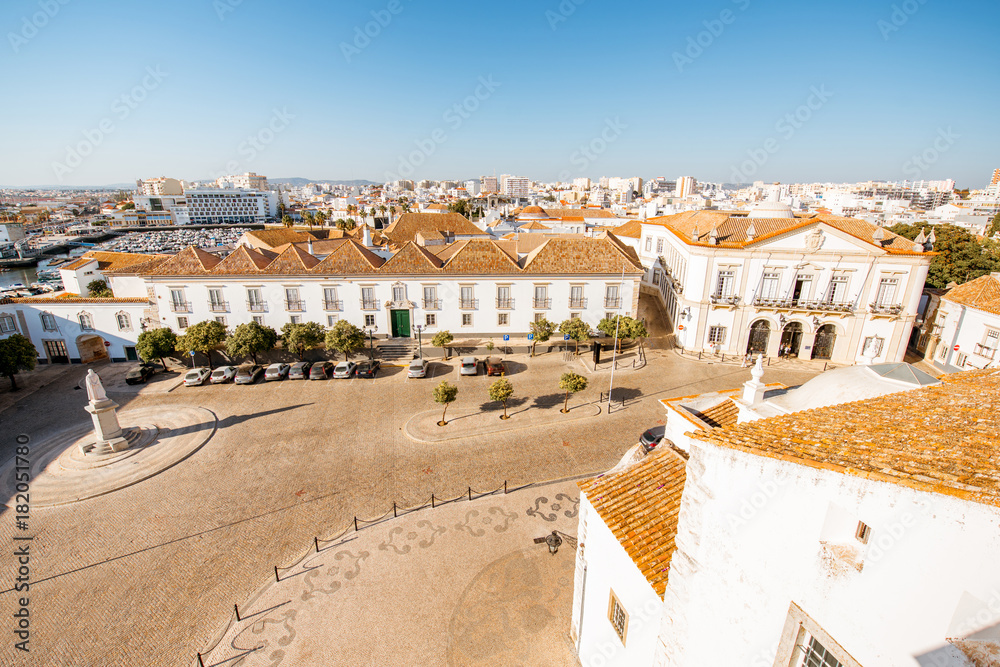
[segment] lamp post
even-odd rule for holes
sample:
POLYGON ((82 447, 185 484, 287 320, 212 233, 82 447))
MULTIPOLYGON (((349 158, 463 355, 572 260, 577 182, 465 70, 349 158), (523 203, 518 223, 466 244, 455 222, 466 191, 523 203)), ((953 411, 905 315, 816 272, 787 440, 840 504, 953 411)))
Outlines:
POLYGON ((373 338, 374 334, 377 330, 377 325, 373 325, 364 329, 368 333, 370 340, 370 360, 374 362, 373 347, 373 338))
POLYGON ((551 555, 556 554, 563 541, 556 531, 552 531, 549 535, 544 538, 551 555))
POLYGON ((414 327, 418 334, 418 343, 419 357, 422 361, 422 338, 421 333, 424 325, 419 324, 415 324, 414 327))

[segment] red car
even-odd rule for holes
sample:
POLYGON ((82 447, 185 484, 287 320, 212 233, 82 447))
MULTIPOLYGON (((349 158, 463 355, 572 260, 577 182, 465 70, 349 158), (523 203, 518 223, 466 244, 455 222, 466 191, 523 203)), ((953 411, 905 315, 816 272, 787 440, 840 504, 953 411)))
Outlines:
POLYGON ((505 367, 502 359, 498 357, 489 357, 485 362, 487 376, 501 376, 505 375, 505 367))

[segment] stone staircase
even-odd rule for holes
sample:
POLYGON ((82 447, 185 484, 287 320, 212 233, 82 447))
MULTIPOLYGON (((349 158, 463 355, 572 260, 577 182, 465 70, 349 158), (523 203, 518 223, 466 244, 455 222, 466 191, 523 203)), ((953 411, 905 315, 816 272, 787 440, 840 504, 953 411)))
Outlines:
POLYGON ((384 364, 408 364, 414 357, 417 353, 417 347, 416 342, 411 339, 401 338, 387 340, 379 343, 377 347, 378 351, 378 355, 384 364))

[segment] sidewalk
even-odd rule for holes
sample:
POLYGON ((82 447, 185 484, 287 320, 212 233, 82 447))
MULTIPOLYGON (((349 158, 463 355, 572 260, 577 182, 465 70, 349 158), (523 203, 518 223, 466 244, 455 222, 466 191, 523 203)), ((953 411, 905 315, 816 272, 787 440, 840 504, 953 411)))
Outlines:
POLYGON ((205 666, 238 664, 247 666, 340 665, 540 665, 564 667, 579 665, 569 635, 572 606, 579 490, 571 480, 504 493, 500 492, 470 501, 461 499, 394 518, 355 529, 351 526, 338 540, 302 546, 307 552, 299 563, 279 571, 280 582, 273 577, 249 601, 239 601, 240 622, 234 617, 202 657, 205 666), (534 542, 555 530, 563 534, 561 546, 553 556, 545 543, 534 542))
MULTIPOLYGON (((825 360, 810 360, 793 357, 765 357, 764 368, 776 368, 807 372, 820 372, 847 365, 840 362, 836 363, 825 360)), ((738 367, 750 367, 745 361, 743 356, 738 355, 722 354, 718 355, 708 352, 687 351, 680 348, 673 348, 673 353, 686 360, 710 364, 721 364, 738 367)))
POLYGON ((490 409, 455 414, 446 414, 448 425, 438 426, 443 409, 419 413, 410 418, 403 426, 403 433, 412 440, 423 443, 431 443, 461 440, 482 435, 565 423, 598 416, 602 411, 601 406, 594 403, 574 404, 574 399, 571 395, 568 415, 560 412, 564 404, 562 400, 551 402, 544 397, 536 397, 530 405, 527 398, 514 398, 508 401, 507 420, 501 419, 503 412, 501 403, 490 404, 490 409))

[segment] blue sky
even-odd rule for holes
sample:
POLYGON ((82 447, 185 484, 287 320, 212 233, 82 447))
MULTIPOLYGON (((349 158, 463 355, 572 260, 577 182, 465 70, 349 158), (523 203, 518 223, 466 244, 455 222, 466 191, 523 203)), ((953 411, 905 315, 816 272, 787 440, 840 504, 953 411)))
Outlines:
POLYGON ((273 177, 385 180, 395 175, 439 179, 510 173, 541 180, 587 176, 694 176, 701 180, 836 181, 956 178, 960 187, 983 187, 1000 163, 998 2, 924 0, 817 3, 729 0, 702 3, 514 0, 503 3, 449 3, 409 0, 354 2, 231 0, 181 0, 171 3, 64 0, 9 0, 0 6, 0 69, 7 93, 0 115, 0 185, 100 185, 162 175, 191 180, 250 170, 273 177))

